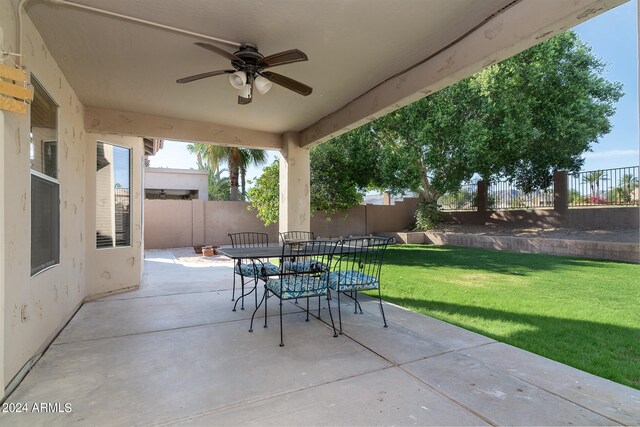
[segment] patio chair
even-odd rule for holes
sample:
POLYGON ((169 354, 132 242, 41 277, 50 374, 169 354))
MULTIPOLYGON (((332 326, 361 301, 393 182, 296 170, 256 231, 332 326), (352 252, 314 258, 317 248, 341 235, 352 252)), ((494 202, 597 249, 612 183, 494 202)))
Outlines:
POLYGON ((378 289, 378 296, 384 327, 387 325, 381 298, 380 283, 380 272, 384 253, 388 245, 394 239, 377 237, 365 237, 343 240, 336 251, 336 260, 333 268, 329 275, 329 288, 337 292, 339 321, 339 333, 342 334, 341 306, 341 294, 350 298, 354 301, 354 314, 363 312, 357 296, 359 291, 378 289))
MULTIPOLYGON (((264 325, 266 329, 268 316, 267 309, 269 297, 274 296, 279 299, 280 341, 280 346, 284 346, 282 314, 283 301, 302 298, 306 298, 306 321, 309 321, 309 298, 318 297, 319 304, 322 296, 330 297, 330 291, 328 286, 329 272, 332 257, 336 248, 337 242, 325 241, 299 241, 294 243, 290 242, 283 244, 281 262, 288 260, 295 259, 302 265, 306 266, 305 270, 296 271, 282 269, 277 276, 264 277, 264 294, 252 316, 249 332, 253 332, 253 324, 255 316, 260 307, 264 302, 264 325)), ((329 313, 335 338, 337 334, 331 310, 329 298, 327 297, 329 313)), ((320 319, 320 305, 317 312, 320 319)))
MULTIPOLYGON (((243 260, 239 259, 234 267, 232 298, 235 303, 233 309, 235 312, 238 303, 241 299, 241 310, 244 310, 244 297, 248 295, 252 292, 255 292, 255 301, 257 307, 257 286, 259 273, 255 260, 246 260, 250 262, 242 262, 243 260), (241 297, 235 300, 236 281, 236 276, 240 276, 241 284, 241 297), (253 282, 254 286, 253 290, 245 294, 244 290, 248 279, 249 283, 253 282)), ((237 248, 260 247, 268 246, 268 234, 259 232, 238 232, 238 233, 228 233, 232 247, 237 248)), ((260 268, 265 268, 266 274, 259 276, 266 276, 278 274, 280 268, 267 260, 260 263, 260 268)))
MULTIPOLYGON (((313 232, 307 231, 290 231, 286 232, 280 232, 280 238, 283 244, 290 243, 294 243, 302 241, 311 241, 315 240, 315 236, 313 232)), ((299 272, 304 271, 308 268, 308 265, 304 265, 304 263, 301 263, 294 258, 284 261, 283 266, 284 270, 290 270, 299 272)), ((308 262, 312 262, 315 260, 307 261, 308 262)))

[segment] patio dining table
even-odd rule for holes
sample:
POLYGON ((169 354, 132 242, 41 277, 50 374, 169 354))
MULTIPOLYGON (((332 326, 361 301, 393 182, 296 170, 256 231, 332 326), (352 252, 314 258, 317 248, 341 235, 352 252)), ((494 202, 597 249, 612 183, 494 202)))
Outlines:
MULTIPOLYGON (((289 251, 284 250, 282 245, 251 247, 221 247, 215 250, 219 253, 231 259, 236 263, 240 264, 244 260, 252 260, 278 258, 282 264, 284 258, 290 257, 295 258, 297 254, 295 242, 291 242, 295 244, 289 247, 289 251)), ((306 248, 305 255, 331 255, 334 254, 325 252, 329 247, 325 245, 319 245, 311 249, 306 248)), ((236 301, 233 311, 234 312, 238 301, 242 300, 255 291, 257 296, 257 277, 255 277, 256 282, 252 289, 240 296, 236 301)), ((338 245, 338 247, 333 249, 341 254, 349 253, 350 246, 346 245, 338 245)), ((343 239, 335 239, 336 244, 343 239)), ((244 302, 241 308, 244 311, 244 302)), ((353 251, 357 250, 354 246, 353 251)), ((300 241, 302 244, 304 241, 300 241)))
MULTIPOLYGON (((274 246, 250 247, 221 247, 216 250, 217 252, 230 258, 235 261, 245 259, 249 260, 253 259, 282 258, 283 256, 295 256, 296 254, 295 246, 294 245, 290 251, 283 254, 283 245, 272 245, 274 246)), ((327 254, 319 250, 310 249, 306 251, 306 255, 325 255, 327 254)), ((338 245, 338 248, 341 248, 341 253, 349 253, 349 246, 338 245)), ((340 240, 336 240, 338 243, 340 240)))

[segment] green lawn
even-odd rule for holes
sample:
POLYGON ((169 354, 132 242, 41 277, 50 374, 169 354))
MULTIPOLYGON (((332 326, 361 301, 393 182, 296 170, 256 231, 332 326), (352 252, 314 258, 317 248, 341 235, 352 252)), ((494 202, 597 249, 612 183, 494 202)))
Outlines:
POLYGON ((469 248, 414 245, 399 245, 388 248, 382 271, 382 293, 385 300, 431 316, 614 381, 640 389, 640 265, 537 254, 525 254, 469 248))

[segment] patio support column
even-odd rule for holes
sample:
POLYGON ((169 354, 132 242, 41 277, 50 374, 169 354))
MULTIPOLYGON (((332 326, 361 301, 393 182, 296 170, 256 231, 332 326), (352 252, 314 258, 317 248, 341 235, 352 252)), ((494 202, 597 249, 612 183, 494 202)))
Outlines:
POLYGON ((300 137, 298 133, 285 133, 283 137, 283 148, 280 153, 279 164, 279 231, 310 231, 310 168, 309 149, 299 147, 300 137))

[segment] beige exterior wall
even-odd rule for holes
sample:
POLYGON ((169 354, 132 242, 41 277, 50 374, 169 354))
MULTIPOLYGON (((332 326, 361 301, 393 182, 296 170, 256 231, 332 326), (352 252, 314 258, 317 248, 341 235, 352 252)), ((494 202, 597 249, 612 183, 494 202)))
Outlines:
MULTIPOLYGON (((267 232, 271 242, 278 242, 278 224, 272 224, 266 227, 257 219, 255 211, 248 210, 249 203, 241 202, 156 200, 144 200, 144 218, 145 228, 144 233, 145 249, 154 249, 174 247, 186 247, 205 244, 229 244, 228 233, 247 231, 267 232)), ((402 231, 413 223, 417 199, 408 199, 393 206, 363 205, 354 207, 348 211, 329 215, 316 212, 311 216, 311 231, 322 237, 344 237, 379 233, 387 231, 402 231)))
POLYGON ((143 199, 142 178, 142 170, 144 159, 144 150, 142 138, 112 135, 88 133, 85 140, 86 174, 86 199, 85 220, 86 224, 85 231, 86 235, 85 246, 87 259, 86 280, 87 286, 86 295, 91 298, 119 291, 138 287, 141 282, 143 253, 142 240, 142 203, 143 199), (97 141, 100 141, 132 149, 131 156, 131 177, 130 186, 131 208, 131 247, 96 248, 96 217, 97 213, 96 184, 97 141))
POLYGON ((204 201, 208 200, 208 172, 199 170, 163 168, 151 168, 147 167, 145 170, 145 189, 168 190, 198 190, 198 199, 204 201))
MULTIPOLYGON (((193 230, 198 227, 193 227, 193 203, 189 200, 144 200, 144 233, 145 249, 153 249, 173 247, 186 247, 193 246, 193 230)), ((203 229, 202 221, 199 228, 203 229)))
MULTIPOLYGON (((84 298, 87 289, 85 284, 86 260, 84 247, 86 194, 85 169, 85 141, 83 107, 50 54, 28 17, 23 15, 23 63, 28 75, 32 72, 58 105, 58 174, 60 185, 60 263, 30 278, 30 211, 31 207, 29 142, 30 116, 4 112, 0 149, 2 185, 2 213, 0 217, 4 231, 1 241, 0 254, 4 253, 0 283, 4 287, 2 343, 2 383, 5 387, 30 359, 37 355, 73 314, 84 298)), ((14 52, 16 47, 14 2, 2 1, 0 5, 0 29, 4 36, 3 49, 14 52)))
POLYGON ((248 202, 238 202, 230 201, 226 202, 214 201, 205 203, 204 218, 204 232, 206 244, 230 244, 228 233, 251 231, 268 233, 270 242, 278 242, 278 224, 272 224, 266 227, 256 217, 256 211, 248 211, 248 202))
POLYGON ((506 224, 514 226, 559 227, 574 227, 590 229, 627 228, 640 228, 640 207, 625 207, 603 206, 601 207, 592 207, 570 208, 563 214, 551 209, 510 210, 489 212, 485 217, 474 211, 466 211, 446 212, 449 221, 464 224, 483 224, 487 223, 498 224, 506 224))
MULTIPOLYGON (((5 364, 5 352, 4 348, 5 338, 5 318, 6 314, 5 293, 5 277, 4 268, 6 260, 5 255, 5 198, 0 196, 0 342, 3 346, 0 346, 0 401, 6 396, 4 392, 5 378, 4 370, 5 364)), ((4 151, 5 142, 4 127, 4 112, 0 110, 0 152, 4 151)), ((5 184, 4 161, 0 161, 0 188, 4 189, 5 184)), ((0 46, 2 43, 2 31, 0 27, 0 46)))

